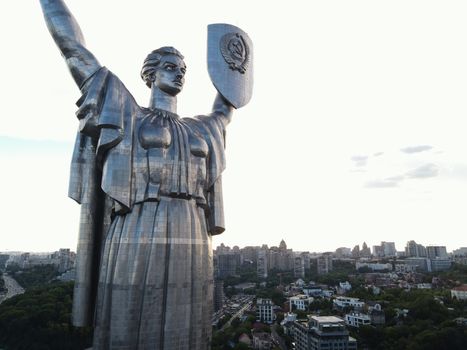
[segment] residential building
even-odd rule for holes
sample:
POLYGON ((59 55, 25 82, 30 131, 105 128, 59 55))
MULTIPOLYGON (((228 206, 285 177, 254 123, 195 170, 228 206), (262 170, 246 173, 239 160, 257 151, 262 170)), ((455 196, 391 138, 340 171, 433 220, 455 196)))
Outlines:
POLYGON ((304 294, 308 295, 309 296, 322 296, 323 289, 321 286, 315 285, 311 285, 307 286, 304 286, 302 289, 304 294))
POLYGON ((331 350, 335 349, 344 350, 357 350, 357 341, 353 338, 349 336, 349 333, 345 326, 345 322, 343 319, 333 316, 313 316, 306 322, 295 321, 293 324, 293 335, 295 342, 296 350, 331 350))
POLYGON ((223 278, 236 275, 237 266, 240 265, 239 260, 240 254, 236 254, 232 252, 227 253, 217 254, 217 266, 216 270, 219 274, 215 277, 223 278))
POLYGON ((415 272, 417 268, 417 266, 412 265, 408 265, 404 263, 394 264, 394 271, 397 273, 406 273, 415 272))
POLYGON ((271 334, 266 332, 253 332, 253 349, 264 350, 268 350, 272 349, 272 345, 273 345, 272 341, 271 334))
POLYGON ((379 245, 375 245, 374 247, 373 245, 373 256, 378 257, 384 257, 384 251, 383 247, 379 245))
POLYGON ((369 315, 362 313, 356 312, 352 312, 350 313, 345 315, 345 323, 350 326, 358 328, 361 326, 368 325, 372 324, 371 323, 371 319, 369 315))
POLYGON ((396 256, 397 251, 395 247, 395 243, 393 242, 388 242, 382 241, 381 244, 382 250, 383 248, 383 253, 385 257, 391 257, 396 256))
POLYGON ((467 247, 462 247, 458 249, 457 249, 452 252, 454 256, 456 256, 460 257, 465 256, 463 257, 467 256, 467 247))
POLYGON ((448 256, 447 251, 445 246, 428 246, 426 247, 427 257, 431 259, 440 258, 447 258, 448 256))
POLYGON ((314 298, 303 294, 301 295, 297 295, 289 298, 289 310, 291 311, 295 309, 302 310, 300 311, 305 311, 307 310, 309 305, 314 301, 314 298))
POLYGON ((284 315, 284 319, 280 323, 283 328, 285 334, 289 336, 293 336, 293 324, 297 319, 297 314, 289 312, 284 315))
POLYGON ((463 284, 463 285, 451 289, 451 296, 452 298, 456 298, 458 300, 467 300, 467 284, 463 284))
POLYGON ((422 272, 431 272, 431 260, 423 257, 412 257, 404 260, 405 264, 411 266, 415 266, 417 271, 422 272))
POLYGON ((317 258, 317 273, 320 274, 326 274, 332 271, 333 267, 332 259, 332 255, 329 253, 325 253, 323 254, 317 258))
POLYGON ((352 308, 356 310, 362 310, 364 307, 365 303, 359 299, 357 298, 346 297, 342 296, 338 296, 333 300, 333 304, 336 308, 341 310, 348 307, 352 308))
POLYGON ((431 260, 431 269, 433 272, 438 271, 443 271, 448 270, 451 268, 452 262, 450 259, 446 258, 436 258, 431 260))
POLYGON ((392 271, 392 264, 388 263, 385 264, 381 263, 372 263, 360 262, 356 262, 356 269, 358 270, 361 268, 367 268, 373 271, 392 271))
POLYGON ((75 280, 76 276, 76 270, 73 268, 62 273, 57 279, 64 282, 73 281, 75 280))
POLYGON ((256 263, 257 262, 258 252, 260 249, 260 247, 258 246, 247 246, 241 249, 240 250, 241 254, 244 261, 250 261, 254 263, 256 263))
POLYGON ((224 304, 224 284, 223 280, 215 279, 214 284, 214 310, 216 311, 221 310, 224 304))
POLYGON ((370 306, 368 310, 368 315, 370 316, 371 324, 374 325, 384 325, 385 323, 385 314, 383 310, 382 309, 380 304, 374 304, 374 306, 370 306))
POLYGON ((294 259, 294 277, 299 278, 304 278, 305 276, 305 267, 304 260, 302 256, 296 256, 294 259))
POLYGON ((339 282, 337 289, 338 294, 345 294, 350 291, 351 291, 352 287, 351 284, 347 281, 343 282, 339 282))
POLYGON ((310 253, 308 252, 302 252, 300 254, 303 259, 304 265, 305 270, 310 269, 310 253))
POLYGON ((344 247, 339 247, 341 248, 337 248, 335 252, 335 257, 338 258, 346 258, 351 256, 352 252, 350 248, 344 247))
POLYGON ((272 324, 275 318, 274 310, 273 309, 274 305, 271 299, 259 298, 258 298, 256 302, 257 314, 257 321, 272 324))
POLYGON ((419 244, 418 245, 415 241, 411 240, 412 241, 408 241, 405 249, 407 258, 408 257, 426 257, 427 253, 426 249, 423 245, 419 244))
POLYGON ((257 262, 257 276, 260 278, 267 278, 268 276, 268 252, 267 250, 262 248, 258 251, 257 262))

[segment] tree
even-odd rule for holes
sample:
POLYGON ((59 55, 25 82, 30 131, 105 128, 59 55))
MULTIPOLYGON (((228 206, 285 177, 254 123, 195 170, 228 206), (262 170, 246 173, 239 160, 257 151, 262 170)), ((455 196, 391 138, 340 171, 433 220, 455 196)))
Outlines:
POLYGON ((37 288, 33 288, 4 302, 0 306, 0 348, 23 350, 33 349, 42 350, 59 350, 63 349, 80 350, 91 346, 92 338, 92 330, 88 328, 76 328, 71 325, 71 310, 73 287, 73 283, 57 283, 37 288))

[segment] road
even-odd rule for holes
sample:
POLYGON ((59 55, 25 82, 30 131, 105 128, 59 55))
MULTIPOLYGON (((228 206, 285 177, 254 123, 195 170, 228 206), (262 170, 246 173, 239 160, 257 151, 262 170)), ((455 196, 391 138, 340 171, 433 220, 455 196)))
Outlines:
POLYGON ((275 342, 280 348, 282 350, 288 350, 288 348, 283 338, 279 336, 277 332, 276 331, 275 327, 271 327, 271 329, 272 337, 275 342))
POLYGON ((243 306, 242 306, 240 310, 233 315, 232 316, 228 322, 220 329, 223 330, 229 326, 230 326, 232 320, 236 318, 236 317, 240 318, 247 309, 250 309, 253 303, 254 302, 250 301, 243 306))
POLYGON ((24 293, 24 289, 11 277, 8 274, 4 273, 3 278, 5 282, 5 286, 7 289, 7 293, 5 294, 1 294, 0 297, 0 304, 5 300, 6 300, 18 294, 20 294, 24 293))

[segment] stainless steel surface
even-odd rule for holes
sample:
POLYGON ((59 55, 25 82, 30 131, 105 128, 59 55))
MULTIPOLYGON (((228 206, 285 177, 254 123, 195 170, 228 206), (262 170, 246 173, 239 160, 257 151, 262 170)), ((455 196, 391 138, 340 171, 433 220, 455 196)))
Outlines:
POLYGON ((229 24, 210 24, 208 27, 208 46, 207 50, 208 64, 208 70, 212 81, 216 88, 226 100, 236 108, 239 108, 247 104, 251 98, 253 86, 253 45, 251 40, 247 34, 239 28, 229 24))
MULTIPOLYGON (((76 278, 73 308, 73 321, 76 326, 95 324, 93 349, 208 349, 210 344, 213 288, 211 235, 224 232, 221 175, 225 167, 224 142, 225 129, 231 118, 233 107, 220 93, 216 96, 211 114, 192 118, 180 118, 176 113, 176 95, 182 90, 186 68, 181 54, 173 48, 164 47, 150 53, 143 64, 142 78, 151 89, 150 108, 140 107, 118 77, 102 66, 86 48, 79 26, 62 0, 40 0, 47 26, 61 52, 82 95, 78 103, 79 131, 77 135, 71 168, 69 195, 82 205, 76 266, 76 278)), ((248 66, 242 61, 232 63, 236 73, 244 75, 251 67, 251 44, 249 44, 248 66)), ((242 82, 236 81, 234 90, 240 91, 242 82)), ((226 60, 220 70, 231 70, 226 60)), ((219 70, 214 76, 222 77, 228 74, 219 70)))

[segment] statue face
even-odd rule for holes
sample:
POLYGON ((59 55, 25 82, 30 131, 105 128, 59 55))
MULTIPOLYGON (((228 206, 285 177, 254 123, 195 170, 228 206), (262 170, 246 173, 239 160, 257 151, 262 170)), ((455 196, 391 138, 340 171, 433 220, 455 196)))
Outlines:
POLYGON ((160 89, 170 95, 175 96, 182 90, 184 82, 184 76, 186 72, 186 66, 183 60, 179 57, 175 55, 166 55, 161 58, 158 68, 155 73, 155 78, 154 85, 160 89))

